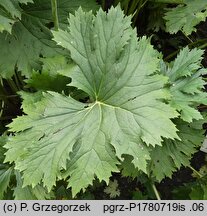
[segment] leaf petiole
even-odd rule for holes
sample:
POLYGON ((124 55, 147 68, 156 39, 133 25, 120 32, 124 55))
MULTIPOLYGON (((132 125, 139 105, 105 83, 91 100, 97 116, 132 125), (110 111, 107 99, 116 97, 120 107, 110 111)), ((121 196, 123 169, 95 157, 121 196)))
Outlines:
POLYGON ((59 27, 58 15, 57 8, 57 0, 51 0, 52 11, 52 15, 54 23, 54 27, 55 31, 58 31, 59 27))
POLYGON ((154 183, 151 183, 152 188, 154 192, 157 199, 157 200, 161 200, 161 198, 157 189, 154 183))

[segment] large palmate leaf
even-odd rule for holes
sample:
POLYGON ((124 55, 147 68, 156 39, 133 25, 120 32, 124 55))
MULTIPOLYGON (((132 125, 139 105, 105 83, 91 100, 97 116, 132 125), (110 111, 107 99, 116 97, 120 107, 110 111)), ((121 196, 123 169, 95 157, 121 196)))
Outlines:
POLYGON ((100 180, 108 182, 112 172, 118 172, 117 165, 124 155, 132 155, 132 162, 136 168, 146 172, 147 162, 150 158, 149 146, 161 145, 163 138, 178 138, 175 126, 170 119, 177 116, 177 112, 163 101, 169 98, 169 94, 163 87, 167 81, 166 77, 156 74, 159 67, 159 55, 150 44, 149 40, 144 37, 137 41, 136 32, 130 25, 130 17, 125 17, 119 6, 117 8, 111 8, 107 14, 100 9, 96 17, 90 12, 86 13, 79 9, 75 15, 70 15, 68 31, 54 32, 55 40, 64 47, 70 51, 73 60, 79 67, 69 75, 72 79, 71 85, 79 88, 87 93, 91 99, 85 104, 58 93, 49 92, 33 97, 27 94, 22 94, 24 99, 23 110, 27 115, 17 118, 10 125, 10 130, 18 133, 10 139, 6 146, 8 150, 6 154, 6 161, 15 161, 16 168, 23 172, 24 185, 36 185, 41 181, 50 190, 55 183, 57 178, 69 178, 69 184, 72 188, 73 196, 82 188, 86 188, 93 180, 95 176, 100 180))
POLYGON ((185 121, 190 122, 194 119, 202 119, 201 113, 197 110, 197 106, 201 104, 207 104, 207 99, 206 94, 203 90, 205 82, 202 79, 201 75, 207 73, 207 69, 201 69, 201 63, 203 51, 195 49, 190 51, 186 46, 179 54, 175 60, 168 68, 162 68, 164 74, 168 76, 171 84, 170 90, 172 95, 172 98, 170 104, 177 109, 180 113, 180 117, 185 121))
POLYGON ((195 26, 206 19, 207 15, 207 1, 205 0, 183 0, 183 3, 178 5, 177 7, 168 9, 168 13, 167 11, 165 15, 166 23, 166 30, 171 33, 176 33, 180 30, 181 30, 187 35, 191 34, 192 32, 196 30, 195 26))
MULTIPOLYGON (((15 67, 16 68, 28 77, 30 76, 33 68, 37 70, 41 67, 41 57, 52 57, 59 54, 65 54, 63 50, 59 48, 52 40, 52 36, 50 30, 51 27, 52 29, 53 23, 51 5, 51 1, 47 0, 34 0, 34 4, 23 5, 21 9, 23 13, 20 20, 13 25, 12 34, 9 36, 7 32, 0 33, 0 42, 1 46, 0 55, 0 76, 5 78, 9 78, 13 75, 15 67)), ((71 1, 59 0, 58 3, 58 13, 60 25, 62 27, 66 26, 66 22, 69 12, 73 13, 81 4, 85 10, 90 8, 95 10, 97 7, 95 0, 84 1, 86 0, 71 1)))

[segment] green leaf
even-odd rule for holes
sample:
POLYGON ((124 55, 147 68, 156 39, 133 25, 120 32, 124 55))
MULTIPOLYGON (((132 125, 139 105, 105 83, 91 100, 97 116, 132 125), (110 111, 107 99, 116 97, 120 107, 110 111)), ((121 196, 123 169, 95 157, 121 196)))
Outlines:
POLYGON ((68 31, 54 32, 55 40, 70 51, 72 59, 78 66, 77 70, 68 74, 72 79, 72 85, 86 92, 90 97, 90 101, 83 103, 77 101, 72 98, 53 92, 43 93, 42 99, 33 103, 23 103, 23 108, 26 115, 18 118, 10 124, 10 130, 14 132, 22 131, 11 138, 5 146, 8 150, 6 154, 6 161, 15 162, 16 169, 23 171, 24 185, 36 186, 41 180, 50 192, 57 179, 68 178, 68 186, 72 188, 73 196, 93 182, 95 176, 101 181, 103 180, 108 183, 112 172, 118 172, 117 164, 123 159, 122 155, 131 155, 133 158, 132 162, 136 168, 146 172, 147 162, 150 158, 149 145, 160 145, 164 138, 178 138, 176 133, 177 129, 170 119, 177 116, 177 112, 163 101, 169 98, 169 93, 163 88, 167 81, 166 77, 156 74, 159 67, 159 55, 150 44, 149 40, 144 37, 137 41, 136 32, 130 25, 130 17, 125 17, 120 7, 110 8, 108 15, 100 9, 96 17, 90 12, 86 13, 79 9, 75 15, 70 15, 70 25, 68 31))
POLYGON ((11 174, 13 169, 11 168, 7 168, 9 169, 0 169, 0 200, 4 199, 3 198, 4 192, 6 192, 7 188, 9 187, 10 179, 11 174))
MULTIPOLYGON (((50 30, 53 26, 53 22, 51 8, 51 1, 45 0, 34 0, 34 4, 30 4, 22 6, 23 13, 20 20, 17 21, 13 27, 11 36, 6 33, 7 32, 0 33, 0 42, 1 46, 0 59, 0 76, 4 78, 10 78, 14 73, 15 68, 23 72, 21 73, 27 77, 31 77, 32 69, 39 70, 41 69, 41 63, 42 57, 53 57, 62 54, 66 55, 63 49, 59 47, 51 40, 52 36, 50 30)), ((70 1, 58 0, 58 13, 59 17, 60 27, 64 28, 66 24, 69 12, 74 12, 81 4, 86 11, 90 6, 94 11, 97 7, 95 0, 85 1, 80 0, 76 1, 70 1)))
POLYGON ((72 63, 67 61, 66 57, 61 56, 57 56, 50 58, 46 58, 42 60, 43 62, 43 67, 40 73, 34 70, 30 78, 25 80, 28 85, 26 86, 28 87, 32 87, 36 89, 37 90, 42 90, 44 91, 49 90, 59 92, 61 93, 64 90, 68 89, 67 84, 71 82, 71 78, 61 75, 63 74, 73 70, 76 66, 72 63))
POLYGON ((179 4, 184 3, 185 0, 149 0, 152 2, 158 3, 171 4, 179 4))
POLYGON ((157 4, 150 3, 148 7, 149 12, 148 23, 147 29, 150 30, 154 30, 152 31, 158 32, 160 30, 164 30, 165 32, 165 24, 164 15, 166 4, 160 3, 155 3, 157 4))
POLYGON ((147 200, 148 198, 148 196, 143 194, 137 187, 136 191, 133 191, 132 195, 133 193, 132 200, 147 200))
MULTIPOLYGON (((176 200, 190 200, 190 196, 189 195, 191 191, 192 183, 192 182, 188 183, 185 183, 181 186, 179 186, 172 190, 173 199, 176 200)), ((199 194, 199 191, 198 192, 199 194)))
POLYGON ((137 176, 141 174, 140 173, 139 169, 135 168, 134 164, 132 163, 133 157, 129 156, 130 155, 125 155, 120 167, 122 176, 128 177, 132 177, 133 179, 137 177, 139 177, 137 176))
POLYGON ((118 186, 119 186, 117 180, 113 180, 115 181, 110 181, 108 186, 104 189, 104 192, 109 195, 110 198, 115 198, 119 196, 120 196, 120 189, 119 191, 118 186))
POLYGON ((207 73, 207 69, 201 69, 202 67, 201 63, 203 52, 202 50, 194 49, 190 51, 187 47, 181 51, 175 60, 168 69, 162 69, 163 73, 168 76, 170 81, 171 85, 170 89, 172 96, 170 103, 170 105, 178 110, 180 114, 181 119, 185 121, 190 122, 194 119, 198 120, 202 118, 201 113, 197 110, 197 106, 201 104, 207 104, 206 92, 203 91, 205 82, 202 79, 202 75, 207 73))
MULTIPOLYGON (((202 185, 198 184, 193 186, 192 185, 191 191, 189 195, 191 200, 204 200, 204 192, 205 188, 203 191, 202 185)), ((206 188, 206 185, 205 186, 206 188)))
POLYGON ((152 149, 151 155, 152 163, 152 167, 150 167, 150 172, 152 172, 154 177, 159 181, 166 177, 171 177, 174 171, 178 169, 182 166, 189 166, 190 164, 190 160, 193 154, 197 151, 197 147, 200 146, 203 141, 204 138, 201 121, 200 122, 200 128, 196 128, 199 121, 189 124, 185 122, 180 120, 176 120, 175 122, 179 130, 178 134, 181 139, 181 141, 177 140, 172 140, 166 139, 164 142, 162 147, 158 146, 152 149))
POLYGON ((2 136, 4 135, 0 136, 0 164, 3 163, 5 157, 4 154, 6 151, 7 150, 3 147, 7 141, 7 136, 2 136))
POLYGON ((5 155, 6 149, 3 147, 7 141, 8 136, 2 136, 4 135, 0 136, 0 199, 1 201, 4 197, 4 194, 9 186, 11 174, 13 170, 13 168, 9 168, 7 164, 3 164, 4 158, 5 160, 5 155))
POLYGON ((22 10, 19 5, 19 3, 22 3, 27 4, 28 2, 32 3, 34 1, 32 0, 0 0, 0 32, 7 31, 10 33, 11 33, 12 27, 14 23, 18 21, 18 19, 21 19, 21 16, 22 10))
POLYGON ((203 175, 203 177, 194 180, 194 181, 187 183, 184 184, 184 185, 177 188, 173 191, 173 199, 180 199, 185 200, 183 199, 194 200, 206 200, 207 196, 207 187, 206 183, 207 177, 206 175, 203 175))
POLYGON ((3 11, 0 9, 0 22, 1 20, 0 25, 0 32, 3 32, 5 30, 9 32, 10 34, 11 32, 12 26, 14 23, 15 21, 11 18, 6 16, 8 15, 3 11))
POLYGON ((35 1, 33 0, 18 0, 19 3, 27 4, 28 3, 33 3, 35 1))
POLYGON ((29 186, 23 187, 23 182, 20 173, 17 171, 15 171, 16 178, 17 184, 17 185, 14 189, 14 196, 15 200, 37 200, 35 199, 42 200, 49 199, 53 198, 53 194, 52 193, 48 193, 46 189, 43 187, 39 185, 33 188, 29 186))
POLYGON ((164 18, 166 21, 166 30, 171 33, 171 34, 176 33, 180 30, 184 32, 184 34, 189 35, 194 31, 196 31, 196 30, 195 26, 206 19, 207 15, 207 1, 205 0, 184 0, 183 3, 174 8, 169 8, 167 13, 166 11, 164 18))

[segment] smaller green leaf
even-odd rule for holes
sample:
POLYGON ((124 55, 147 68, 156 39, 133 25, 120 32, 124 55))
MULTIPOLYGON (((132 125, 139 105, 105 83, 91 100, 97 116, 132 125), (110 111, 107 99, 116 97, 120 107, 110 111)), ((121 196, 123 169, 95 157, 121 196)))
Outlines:
POLYGON ((148 196, 143 194, 140 190, 136 189, 136 191, 133 191, 133 195, 132 200, 147 200, 148 198, 148 196))
POLYGON ((172 64, 172 67, 168 69, 167 73, 166 74, 169 78, 172 83, 180 78, 182 78, 190 76, 196 73, 201 67, 201 63, 203 52, 204 51, 196 48, 191 50, 187 47, 186 47, 180 51, 175 60, 172 64))
POLYGON ((9 12, 12 18, 18 17, 16 18, 21 18, 21 9, 18 4, 18 0, 17 1, 11 0, 3 1, 5 0, 0 0, 0 4, 2 8, 3 7, 5 10, 5 11, 9 12))
POLYGON ((7 168, 9 169, 0 169, 0 200, 3 199, 4 192, 6 192, 6 191, 9 186, 11 174, 13 170, 12 168, 7 168))
POLYGON ((18 21, 21 17, 22 10, 20 6, 19 7, 19 3, 22 3, 27 4, 28 2, 33 3, 33 0, 0 0, 0 21, 1 19, 0 26, 0 32, 2 32, 5 30, 11 34, 12 27, 14 23, 18 21))
POLYGON ((162 66, 162 72, 169 77, 170 85, 171 83, 170 90, 172 97, 170 101, 170 105, 178 110, 180 114, 181 119, 188 122, 192 122, 193 118, 197 120, 202 119, 200 112, 199 112, 196 107, 201 104, 207 104, 207 94, 203 91, 205 82, 202 79, 202 75, 207 73, 207 69, 202 69, 201 61, 202 59, 203 51, 196 49, 191 50, 187 47, 181 50, 175 61, 171 63, 167 70, 166 66, 162 66))
POLYGON ((64 73, 70 74, 70 70, 71 72, 76 69, 76 65, 69 60, 68 60, 63 56, 56 56, 54 57, 42 59, 43 65, 41 72, 34 71, 29 79, 26 79, 27 87, 32 87, 36 89, 36 90, 47 91, 45 90, 55 91, 60 93, 64 90, 68 90, 67 83, 68 85, 71 81, 71 80, 68 76, 64 76, 64 73))
POLYGON ((140 173, 139 169, 135 167, 133 163, 132 164, 133 157, 129 156, 130 155, 125 155, 120 167, 122 175, 123 176, 129 177, 129 176, 133 178, 136 178, 140 173))
POLYGON ((0 164, 3 163, 5 157, 4 154, 6 151, 7 150, 3 147, 7 141, 7 136, 2 136, 4 135, 0 136, 0 164))
POLYGON ((207 198, 207 183, 206 185, 207 180, 207 176, 205 174, 203 177, 199 178, 192 183, 191 188, 191 193, 190 191, 189 195, 192 201, 193 200, 206 200, 207 198))
POLYGON ((203 141, 204 137, 202 127, 202 121, 200 121, 195 122, 195 128, 194 126, 194 122, 190 124, 180 120, 176 120, 175 122, 179 130, 178 134, 181 140, 174 140, 165 139, 162 147, 158 146, 152 149, 151 156, 152 163, 152 167, 149 167, 149 172, 152 172, 154 177, 159 181, 166 177, 171 177, 174 172, 182 166, 190 166, 190 160, 193 154, 197 151, 197 147, 200 146, 203 141), (200 129, 197 128, 199 123, 200 122, 200 129))
POLYGON ((110 181, 108 186, 104 189, 104 192, 109 195, 110 198, 117 198, 115 197, 120 196, 120 189, 119 191, 118 186, 119 186, 117 180, 113 180, 115 181, 110 181))
POLYGON ((43 187, 39 185, 38 185, 33 188, 30 186, 23 187, 23 183, 22 178, 19 172, 17 171, 15 171, 16 178, 17 184, 17 185, 14 189, 14 194, 15 200, 37 200, 35 199, 42 200, 49 199, 53 198, 53 194, 52 192, 48 193, 46 189, 43 187))
POLYGON ((205 0, 183 0, 183 3, 174 8, 172 8, 166 9, 169 11, 165 13, 164 19, 166 20, 166 27, 167 31, 171 33, 171 34, 176 33, 180 30, 184 32, 184 34, 189 35, 194 31, 196 31, 196 30, 195 26, 206 19, 207 15, 207 1, 205 0))
POLYGON ((10 33, 11 33, 12 27, 12 26, 15 22, 14 20, 6 15, 5 12, 3 12, 0 8, 0 21, 1 19, 0 26, 0 32, 3 32, 5 30, 9 32, 10 33))
POLYGON ((172 190, 172 196, 174 200, 190 200, 190 196, 189 195, 191 192, 192 183, 185 183, 181 186, 179 186, 172 190))
POLYGON ((154 30, 152 31, 158 32, 160 30, 165 30, 165 20, 163 18, 165 10, 166 4, 160 3, 154 3, 156 4, 151 3, 148 7, 149 13, 148 21, 148 25, 147 29, 150 30, 154 30))
POLYGON ((196 184, 198 185, 194 185, 191 189, 191 191, 189 195, 192 200, 203 200, 204 196, 204 192, 202 187, 200 186, 202 185, 196 184))

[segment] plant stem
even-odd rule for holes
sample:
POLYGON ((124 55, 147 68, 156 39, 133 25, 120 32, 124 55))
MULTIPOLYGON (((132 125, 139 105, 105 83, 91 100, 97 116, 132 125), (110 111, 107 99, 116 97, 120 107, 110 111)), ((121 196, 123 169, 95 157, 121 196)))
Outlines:
POLYGON ((19 72, 16 72, 16 74, 21 86, 24 88, 24 83, 23 78, 19 72))
POLYGON ((20 86, 18 78, 15 72, 14 77, 14 79, 17 87, 19 91, 20 89, 21 91, 21 86, 20 86))
POLYGON ((144 5, 150 0, 146 0, 141 4, 140 8, 144 7, 144 5))
POLYGON ((7 98, 11 98, 20 97, 17 95, 0 95, 0 98, 5 98, 3 99, 7 98))
POLYGON ((52 11, 52 15, 54 24, 54 27, 55 31, 58 31, 59 27, 58 15, 57 8, 57 0, 51 0, 52 11))
POLYGON ((203 49, 207 47, 207 43, 204 44, 200 46, 198 46, 198 49, 203 49))
POLYGON ((191 166, 188 167, 200 178, 204 177, 196 170, 191 166))
POLYGON ((157 199, 157 200, 161 200, 159 193, 154 183, 150 183, 152 184, 152 188, 154 192, 157 199))
POLYGON ((1 118, 3 114, 5 105, 4 99, 3 101, 2 99, 1 104, 0 117, 1 118))
POLYGON ((13 80, 9 79, 7 81, 9 85, 14 93, 18 92, 18 89, 15 84, 13 80))
POLYGON ((194 43, 194 41, 187 35, 181 30, 182 34, 191 42, 189 43, 194 43))
POLYGON ((196 40, 195 42, 189 44, 189 46, 193 46, 192 47, 198 44, 205 42, 207 42, 207 38, 203 38, 203 39, 196 40))
MULTIPOLYGON (((203 38, 205 39, 200 39, 189 44, 188 43, 189 48, 192 48, 197 47, 195 46, 203 42, 207 42, 207 38, 203 38)), ((180 50, 181 49, 177 50, 171 53, 171 54, 164 58, 166 59, 163 60, 168 61, 169 60, 177 54, 180 50)), ((207 43, 205 43, 199 46, 197 46, 198 49, 202 49, 206 47, 207 47, 207 43)))
POLYGON ((1 77, 0 78, 0 93, 4 95, 7 95, 7 93, 4 88, 3 85, 3 81, 1 77))
MULTIPOLYGON (((7 101, 7 98, 5 99, 6 98, 0 100, 1 104, 0 111, 0 117, 2 117, 4 111, 5 105, 5 101, 7 101)), ((6 96, 6 93, 3 87, 3 81, 1 77, 0 78, 0 93, 4 95, 2 96, 6 96)))
POLYGON ((132 0, 134 1, 132 2, 130 7, 129 8, 127 13, 129 14, 127 15, 133 14, 137 9, 137 4, 140 2, 136 0, 132 0))

